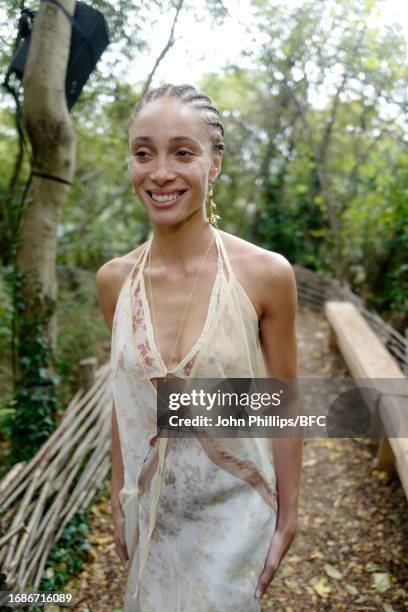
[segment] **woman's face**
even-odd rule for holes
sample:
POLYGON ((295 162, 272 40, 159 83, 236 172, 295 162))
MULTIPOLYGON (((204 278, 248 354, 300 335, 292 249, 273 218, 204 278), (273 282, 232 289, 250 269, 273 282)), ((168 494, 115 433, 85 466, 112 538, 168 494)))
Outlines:
POLYGON ((208 181, 215 181, 221 166, 222 154, 214 155, 211 149, 210 136, 195 112, 175 98, 163 97, 148 103, 139 113, 132 122, 129 129, 130 165, 131 179, 135 190, 153 223, 169 225, 183 221, 199 210, 205 218, 204 204, 206 197, 208 181))

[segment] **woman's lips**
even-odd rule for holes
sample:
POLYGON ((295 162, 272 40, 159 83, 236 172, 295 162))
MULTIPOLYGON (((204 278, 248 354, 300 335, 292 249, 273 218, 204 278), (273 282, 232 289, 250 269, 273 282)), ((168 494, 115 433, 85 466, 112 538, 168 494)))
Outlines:
POLYGON ((179 192, 179 196, 174 199, 166 201, 160 202, 153 199, 148 191, 146 191, 147 194, 150 202, 154 208, 161 209, 166 209, 171 207, 179 202, 187 192, 186 190, 184 191, 179 192))

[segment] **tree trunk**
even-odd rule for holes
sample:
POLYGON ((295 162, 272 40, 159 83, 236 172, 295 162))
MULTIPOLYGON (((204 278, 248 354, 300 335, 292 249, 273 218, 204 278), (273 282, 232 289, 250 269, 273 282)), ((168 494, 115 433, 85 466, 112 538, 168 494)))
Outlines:
MULTIPOLYGON (((29 304, 39 304, 38 297, 44 309, 44 333, 53 354, 56 346, 56 317, 54 311, 57 292, 56 264, 58 223, 75 167, 75 133, 66 102, 65 84, 71 37, 71 23, 61 9, 47 2, 41 2, 34 23, 24 77, 24 111, 27 132, 32 146, 33 160, 33 171, 61 179, 67 183, 33 175, 28 192, 21 223, 17 253, 17 266, 19 271, 25 273, 24 290, 28 308, 26 312, 30 314, 29 304), (36 278, 39 284, 36 290, 36 278)), ((70 15, 74 14, 75 0, 59 0, 70 15)))

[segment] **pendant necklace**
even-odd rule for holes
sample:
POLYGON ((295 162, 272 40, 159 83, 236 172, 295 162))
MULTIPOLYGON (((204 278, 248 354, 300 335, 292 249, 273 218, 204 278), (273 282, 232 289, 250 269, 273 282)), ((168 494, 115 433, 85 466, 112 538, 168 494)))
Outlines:
MULTIPOLYGON (((171 365, 175 350, 178 344, 191 301, 201 270, 210 250, 215 238, 215 230, 213 229, 213 236, 197 273, 187 304, 178 334, 170 359, 169 364, 171 365)), ((148 258, 148 276, 150 296, 152 306, 153 322, 156 331, 157 343, 158 341, 158 335, 157 333, 158 329, 156 321, 156 316, 153 298, 151 279, 151 274, 150 249, 149 247, 148 258)), ((164 378, 168 378, 171 371, 167 367, 162 358, 161 360, 165 369, 164 378)), ((160 346, 158 342, 157 344, 158 348, 160 346)))

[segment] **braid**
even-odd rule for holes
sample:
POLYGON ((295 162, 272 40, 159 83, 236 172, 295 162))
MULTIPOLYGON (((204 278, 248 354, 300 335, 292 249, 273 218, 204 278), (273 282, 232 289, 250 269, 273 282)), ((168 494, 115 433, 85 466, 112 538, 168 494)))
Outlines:
POLYGON ((141 110, 145 106, 150 102, 164 96, 178 97, 183 103, 192 107, 199 115, 204 124, 210 128, 212 144, 215 150, 224 150, 224 129, 219 110, 214 106, 210 97, 206 94, 198 91, 194 86, 187 84, 177 85, 165 84, 157 88, 148 91, 134 107, 129 120, 129 125, 141 110))

